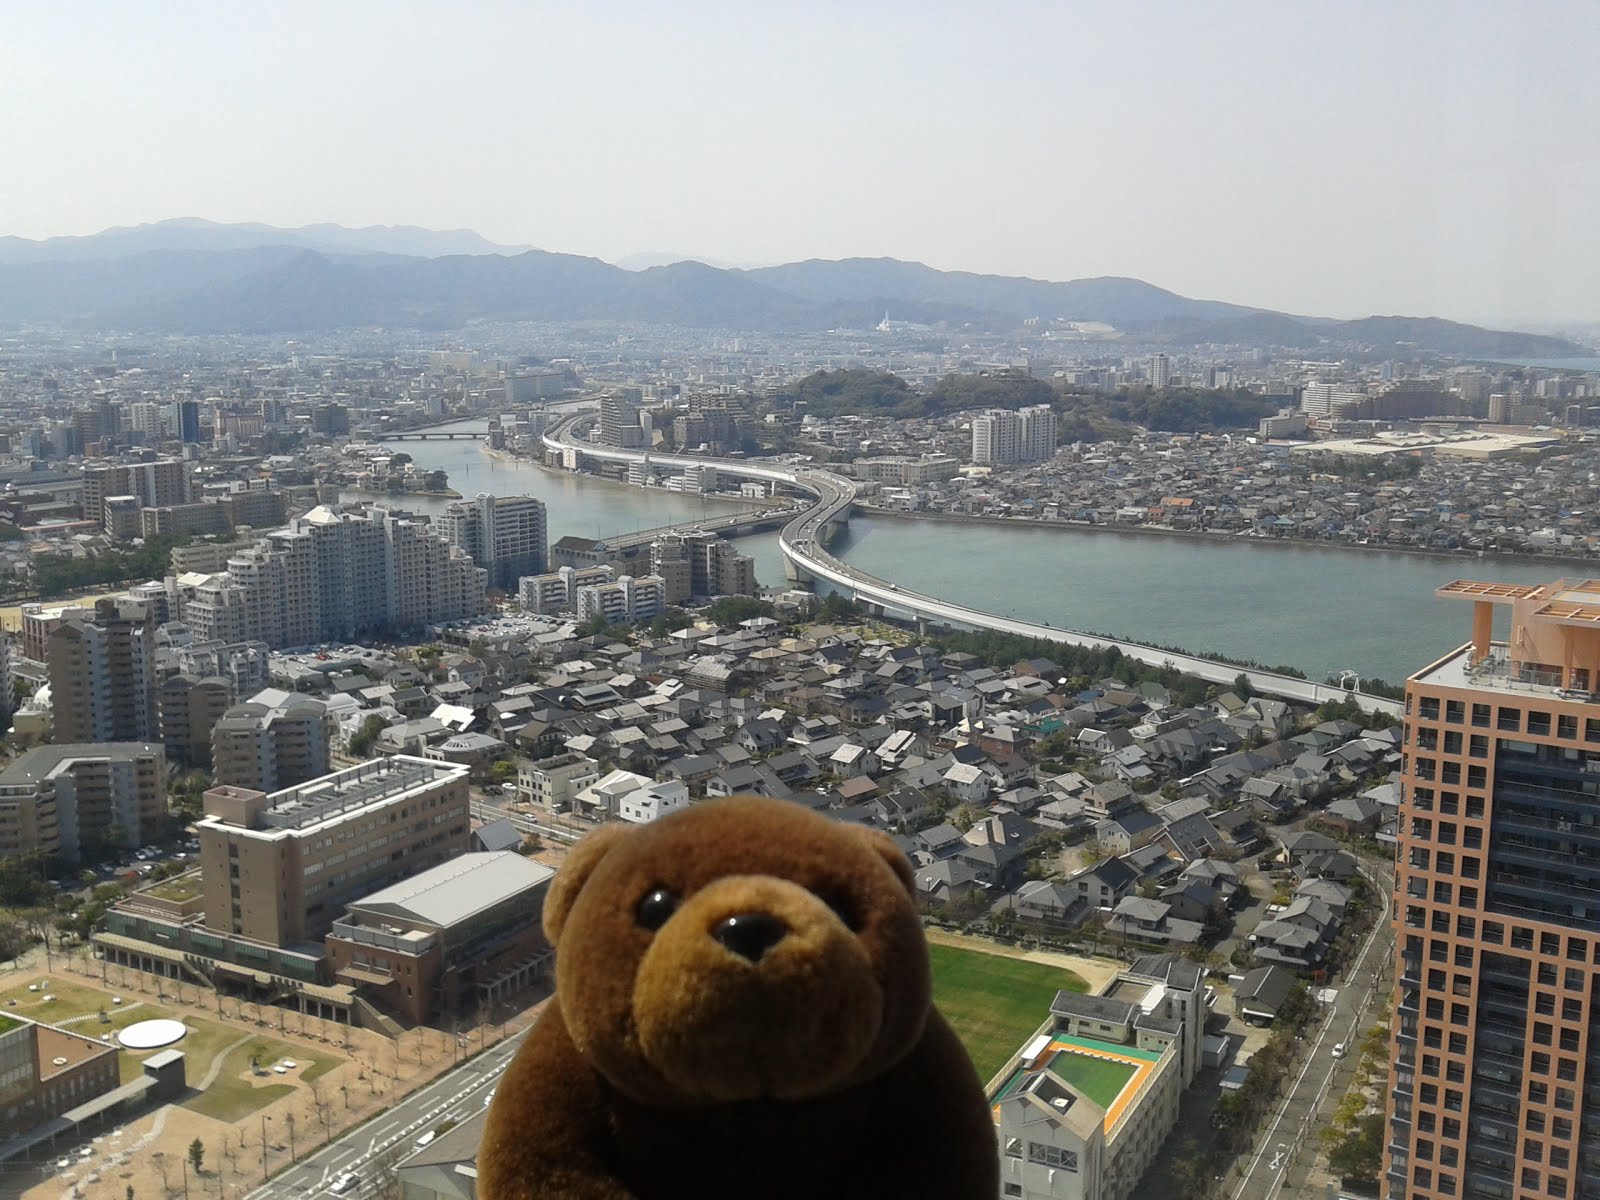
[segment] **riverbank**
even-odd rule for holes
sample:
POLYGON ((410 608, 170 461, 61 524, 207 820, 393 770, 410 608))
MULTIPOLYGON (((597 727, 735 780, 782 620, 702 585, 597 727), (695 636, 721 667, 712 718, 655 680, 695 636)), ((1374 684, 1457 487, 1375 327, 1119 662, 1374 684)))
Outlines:
POLYGON ((1109 536, 1128 535, 1215 544, 1247 544, 1251 546, 1327 550, 1359 555, 1400 554, 1429 559, 1463 562, 1490 562, 1576 568, 1589 573, 1600 569, 1597 560, 1554 555, 1439 550, 1430 548, 1381 544, 1362 545, 1339 541, 1282 536, 1258 537, 1229 532, 1178 529, 1173 527, 1144 525, 1110 526, 1089 522, 936 512, 910 512, 857 503, 858 510, 865 516, 934 524, 993 526, 1016 530, 1048 530, 1109 536))
POLYGON ((484 455, 504 464, 533 467, 554 477, 580 478, 586 481, 609 485, 646 493, 655 492, 730 504, 752 511, 762 511, 789 506, 786 501, 775 498, 752 498, 716 492, 682 492, 650 485, 636 485, 625 480, 549 465, 541 460, 510 451, 494 449, 483 443, 479 448, 484 455))

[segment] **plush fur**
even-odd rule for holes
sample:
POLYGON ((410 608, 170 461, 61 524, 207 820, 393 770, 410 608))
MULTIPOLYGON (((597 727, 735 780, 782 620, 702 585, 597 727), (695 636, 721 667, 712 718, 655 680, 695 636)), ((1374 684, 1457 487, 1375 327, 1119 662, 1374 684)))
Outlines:
POLYGON ((910 865, 886 835, 843 825, 786 802, 745 797, 698 805, 643 827, 604 826, 577 845, 553 883, 544 911, 544 929, 557 950, 557 991, 497 1088, 480 1149, 478 1191, 483 1200, 788 1200, 988 1200, 998 1194, 998 1159, 991 1115, 970 1058, 931 1002, 928 955, 913 901, 910 865))

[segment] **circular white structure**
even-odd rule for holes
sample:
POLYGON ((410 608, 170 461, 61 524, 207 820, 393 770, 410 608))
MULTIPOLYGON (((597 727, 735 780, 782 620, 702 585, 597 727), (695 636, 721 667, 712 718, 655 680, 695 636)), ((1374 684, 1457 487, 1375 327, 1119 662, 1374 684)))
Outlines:
POLYGON ((117 1039, 123 1047, 136 1050, 151 1049, 169 1045, 178 1041, 188 1032, 181 1021, 166 1019, 155 1019, 135 1023, 117 1033, 117 1039))

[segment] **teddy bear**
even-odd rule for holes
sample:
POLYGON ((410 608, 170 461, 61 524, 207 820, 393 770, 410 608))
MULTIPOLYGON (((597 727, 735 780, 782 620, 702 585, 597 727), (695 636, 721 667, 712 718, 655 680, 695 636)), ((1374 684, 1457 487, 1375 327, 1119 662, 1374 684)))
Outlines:
POLYGON ((886 834, 837 822, 791 802, 739 796, 698 804, 643 825, 604 825, 578 842, 552 883, 543 910, 543 928, 556 952, 556 990, 501 1080, 487 1114, 477 1165, 480 1200, 894 1200, 987 1200, 998 1195, 999 1167, 992 1113, 969 1056, 932 1003, 929 961, 907 859, 886 834))

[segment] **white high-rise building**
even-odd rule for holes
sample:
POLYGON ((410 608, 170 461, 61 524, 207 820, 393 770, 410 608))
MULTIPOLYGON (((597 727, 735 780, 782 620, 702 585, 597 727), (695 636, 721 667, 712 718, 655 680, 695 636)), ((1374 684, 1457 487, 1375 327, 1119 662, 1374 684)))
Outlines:
POLYGON ((1020 432, 1020 420, 1016 412, 1002 409, 991 409, 974 418, 972 424, 972 460, 977 465, 1001 465, 1016 462, 1018 441, 1020 432))
POLYGON ((1050 405, 1037 405, 1019 409, 1018 461, 1027 462, 1048 460, 1054 456, 1057 442, 1057 417, 1050 405))
POLYGON ((1035 405, 1016 411, 997 409, 989 410, 974 418, 972 426, 973 463, 985 465, 1000 465, 1044 460, 1053 456, 1056 448, 1057 417, 1049 405, 1035 405))
POLYGON ((612 582, 579 587, 576 592, 579 619, 585 621, 601 616, 610 624, 635 624, 650 621, 664 612, 667 605, 665 580, 658 576, 635 577, 624 575, 612 582))
POLYGON ((229 571, 199 586, 183 611, 198 640, 260 640, 274 647, 311 645, 327 641, 352 640, 363 634, 460 619, 483 611, 488 576, 463 551, 450 546, 425 523, 407 513, 378 509, 350 512, 320 506, 227 561, 229 571))
POLYGON ((1169 386, 1171 377, 1168 357, 1164 354, 1156 354, 1150 359, 1148 371, 1151 387, 1155 389, 1163 389, 1169 386))
POLYGON ((439 532, 448 543, 461 549, 477 564, 488 571, 490 587, 511 592, 516 588, 521 577, 541 574, 547 569, 547 531, 545 506, 541 501, 527 496, 497 497, 480 493, 473 501, 459 501, 448 505, 438 519, 439 532))

